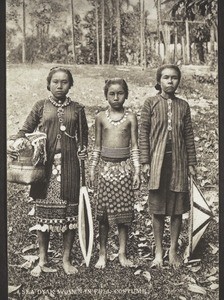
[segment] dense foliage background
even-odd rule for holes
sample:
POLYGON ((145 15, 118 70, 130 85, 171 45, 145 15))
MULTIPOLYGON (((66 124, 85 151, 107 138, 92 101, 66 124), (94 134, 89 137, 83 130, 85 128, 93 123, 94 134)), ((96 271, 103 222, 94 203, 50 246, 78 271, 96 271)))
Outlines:
POLYGON ((151 11, 145 0, 134 1, 122 0, 89 0, 83 1, 53 0, 7 0, 7 37, 6 41, 8 62, 28 62, 32 63, 41 61, 59 63, 96 64, 122 64, 152 66, 156 66, 162 62, 176 62, 180 61, 190 63, 210 63, 214 68, 216 64, 217 46, 217 0, 177 0, 150 0, 151 11))

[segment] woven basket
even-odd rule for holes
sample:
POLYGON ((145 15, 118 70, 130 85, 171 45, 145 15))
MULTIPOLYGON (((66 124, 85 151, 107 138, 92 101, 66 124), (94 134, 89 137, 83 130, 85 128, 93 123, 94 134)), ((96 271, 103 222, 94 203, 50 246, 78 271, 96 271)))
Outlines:
POLYGON ((18 162, 12 162, 8 164, 7 173, 7 181, 15 183, 23 184, 28 185, 35 182, 43 181, 45 178, 45 167, 43 166, 35 166, 31 165, 28 163, 26 164, 18 162))

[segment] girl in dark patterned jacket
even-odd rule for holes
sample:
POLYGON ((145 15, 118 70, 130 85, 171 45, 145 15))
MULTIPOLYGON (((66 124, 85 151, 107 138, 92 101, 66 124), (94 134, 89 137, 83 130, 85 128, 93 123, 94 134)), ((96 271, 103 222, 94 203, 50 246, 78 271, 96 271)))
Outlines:
POLYGON ((155 256, 152 266, 162 267, 163 263, 163 254, 162 239, 164 231, 164 226, 165 216, 170 216, 171 243, 169 251, 169 264, 175 267, 179 267, 182 261, 177 254, 178 240, 180 234, 182 221, 182 214, 188 211, 190 207, 188 187, 188 174, 195 175, 196 156, 189 104, 186 101, 176 97, 175 93, 180 81, 181 73, 178 67, 174 65, 164 65, 157 70, 157 83, 155 87, 159 92, 157 95, 146 100, 142 109, 139 148, 140 146, 140 162, 143 164, 142 169, 143 174, 148 181, 149 195, 149 209, 152 214, 153 228, 156 249, 155 256))
MULTIPOLYGON (((46 266, 48 262, 47 254, 49 241, 50 232, 61 232, 63 236, 63 267, 66 274, 73 274, 77 272, 76 268, 71 263, 71 253, 77 222, 80 181, 79 168, 79 158, 85 159, 88 136, 88 129, 87 122, 83 106, 77 102, 71 100, 67 95, 73 83, 73 77, 69 70, 62 67, 55 67, 50 70, 47 79, 47 89, 51 92, 48 98, 36 102, 26 120, 22 128, 14 138, 25 137, 27 133, 31 133, 37 130, 46 134, 46 152, 47 160, 45 165, 46 173, 46 180, 41 182, 31 184, 30 196, 34 198, 35 202, 35 213, 37 221, 36 227, 39 245, 39 263, 30 273, 34 276, 39 276, 46 266), (85 146, 83 151, 78 151, 78 144, 80 140, 79 129, 79 115, 82 119, 82 132, 83 142, 85 146)), ((16 154, 10 147, 6 150, 10 156, 15 156, 16 154)))

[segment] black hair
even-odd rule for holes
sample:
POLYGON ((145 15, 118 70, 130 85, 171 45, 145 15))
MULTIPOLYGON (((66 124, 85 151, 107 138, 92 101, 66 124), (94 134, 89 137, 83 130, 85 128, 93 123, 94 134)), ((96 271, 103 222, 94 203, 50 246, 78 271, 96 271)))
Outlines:
POLYGON ((113 84, 118 84, 122 86, 125 92, 125 99, 129 98, 128 97, 128 86, 125 80, 121 78, 113 78, 111 79, 105 80, 104 92, 106 99, 107 97, 107 95, 109 87, 113 84))
POLYGON ((162 71, 165 69, 169 68, 170 70, 170 68, 175 70, 178 74, 179 82, 181 78, 181 72, 178 66, 173 64, 165 64, 163 65, 157 69, 156 76, 156 80, 157 82, 155 86, 155 89, 161 91, 160 80, 162 75, 162 71))
POLYGON ((55 67, 51 68, 49 73, 47 77, 47 88, 50 92, 50 84, 53 74, 57 73, 55 72, 61 71, 67 74, 68 75, 69 83, 70 84, 69 88, 71 88, 71 85, 72 87, 74 82, 73 77, 70 71, 70 70, 63 67, 58 66, 60 67, 55 67))

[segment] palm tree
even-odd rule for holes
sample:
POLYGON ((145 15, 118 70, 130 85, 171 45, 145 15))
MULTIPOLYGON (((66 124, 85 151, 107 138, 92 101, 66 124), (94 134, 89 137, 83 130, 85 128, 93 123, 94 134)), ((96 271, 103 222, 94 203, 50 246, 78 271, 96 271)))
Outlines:
POLYGON ((105 62, 105 4, 104 0, 101 0, 101 14, 102 20, 101 24, 102 32, 102 50, 101 48, 102 54, 102 60, 101 62, 103 66, 105 62))
POLYGON ((154 0, 157 10, 157 26, 158 44, 158 54, 160 58, 160 50, 161 38, 160 34, 162 33, 163 40, 164 44, 164 58, 168 63, 169 59, 168 55, 169 53, 169 41, 170 37, 169 28, 168 24, 162 24, 162 12, 161 5, 168 1, 173 1, 171 0, 164 1, 162 4, 161 0, 154 0))
POLYGON ((22 29, 23 33, 22 50, 22 62, 25 63, 26 61, 26 20, 25 5, 25 0, 23 0, 22 5, 22 9, 23 21, 23 25, 22 29))
POLYGON ((113 0, 109 0, 107 3, 107 6, 109 18, 110 27, 109 28, 110 44, 109 49, 108 64, 110 64, 112 55, 113 39, 113 25, 114 13, 114 9, 113 0))
POLYGON ((96 36, 97 52, 97 65, 101 64, 100 63, 100 57, 99 42, 99 26, 98 22, 99 18, 98 13, 98 0, 96 0, 95 7, 95 14, 96 30, 96 36))
POLYGON ((117 47, 118 56, 117 58, 119 66, 121 63, 121 5, 122 3, 126 3, 128 8, 130 5, 130 1, 128 0, 116 0, 116 10, 117 16, 116 21, 117 37, 117 47))
POLYGON ((142 62, 140 62, 142 66, 145 64, 145 0, 141 0, 140 3, 140 61, 142 62))
POLYGON ((161 41, 160 37, 161 27, 161 0, 153 0, 155 1, 155 5, 157 10, 157 30, 158 46, 158 54, 160 58, 160 47, 161 41))
POLYGON ((117 58, 119 66, 121 63, 121 27, 120 10, 120 0, 116 0, 116 6, 117 18, 116 22, 117 34, 117 50, 118 56, 117 58))

